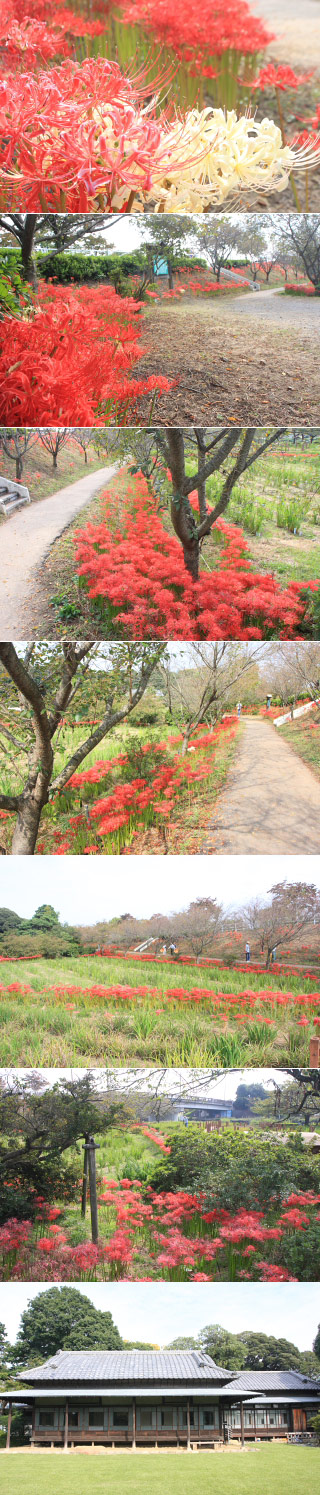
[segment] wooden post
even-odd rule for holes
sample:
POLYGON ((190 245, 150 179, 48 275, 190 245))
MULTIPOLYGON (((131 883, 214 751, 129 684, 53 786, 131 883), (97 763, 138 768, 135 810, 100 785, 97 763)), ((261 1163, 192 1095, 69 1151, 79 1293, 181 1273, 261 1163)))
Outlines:
POLYGON ((82 1192, 81 1209, 81 1214, 82 1218, 85 1218, 86 1214, 87 1190, 88 1176, 88 1152, 89 1134, 85 1134, 84 1158, 83 1167, 82 1192))
POLYGON ((241 1432, 241 1446, 244 1447, 244 1415, 243 1402, 241 1399, 240 1408, 241 1432))
POLYGON ((68 1405, 68 1400, 66 1400, 65 1409, 64 1437, 64 1451, 68 1451, 68 1433, 69 1423, 68 1410, 69 1412, 68 1405))
POLYGON ((256 1440, 256 1409, 255 1404, 253 1409, 254 1427, 254 1432, 255 1442, 256 1440))
POLYGON ((93 1137, 89 1137, 88 1147, 89 1165, 90 1211, 91 1209, 91 1234, 93 1243, 97 1245, 99 1236, 98 1221, 97 1187, 96 1184, 96 1169, 95 1152, 99 1145, 95 1143, 93 1137))
POLYGON ((134 1397, 132 1405, 132 1449, 134 1450, 136 1447, 136 1402, 134 1397))
POLYGON ((187 1405, 187 1449, 189 1452, 191 1447, 190 1428, 190 1402, 188 1398, 187 1405))
POLYGON ((320 1064, 320 1040, 316 1037, 310 1039, 309 1060, 309 1064, 310 1068, 319 1068, 320 1064))
POLYGON ((10 1403, 8 1414, 7 1434, 6 1441, 6 1451, 10 1451, 11 1432, 12 1412, 12 1407, 10 1403))
POLYGON ((31 1447, 35 1446, 34 1445, 35 1437, 35 1404, 33 1404, 32 1409, 32 1420, 31 1441, 31 1447))

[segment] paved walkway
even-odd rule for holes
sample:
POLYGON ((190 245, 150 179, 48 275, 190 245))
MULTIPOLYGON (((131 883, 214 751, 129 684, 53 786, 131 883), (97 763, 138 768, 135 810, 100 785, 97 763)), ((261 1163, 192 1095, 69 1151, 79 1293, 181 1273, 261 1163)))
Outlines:
POLYGON ((268 46, 268 54, 281 62, 302 69, 320 67, 320 0, 250 0, 250 8, 253 14, 261 17, 269 30, 275 33, 275 40, 268 46))
POLYGON ((320 298, 287 296, 283 294, 283 286, 267 288, 256 292, 250 291, 234 296, 231 301, 226 300, 220 302, 218 307, 214 309, 220 317, 230 318, 230 312, 233 321, 237 316, 254 319, 257 325, 266 323, 278 328, 286 327, 297 333, 301 332, 313 338, 320 336, 320 298))
POLYGON ((16 512, 1 526, 0 537, 0 637, 2 641, 32 639, 39 606, 40 578, 39 569, 53 543, 79 512, 111 479, 117 469, 114 465, 97 470, 49 497, 16 512))
POLYGON ((318 854, 320 847, 320 783, 281 736, 281 729, 276 731, 270 723, 250 718, 243 718, 242 734, 233 765, 224 788, 218 798, 206 843, 202 849, 204 853, 214 852, 226 855, 241 854, 318 854))

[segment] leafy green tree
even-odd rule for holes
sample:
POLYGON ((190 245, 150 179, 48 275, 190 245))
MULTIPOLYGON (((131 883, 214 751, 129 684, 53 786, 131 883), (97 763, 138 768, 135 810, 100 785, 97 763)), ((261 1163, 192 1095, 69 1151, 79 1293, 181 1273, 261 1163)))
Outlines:
POLYGON ((56 928, 59 924, 59 915, 52 906, 48 904, 43 904, 37 909, 32 917, 31 923, 34 928, 49 930, 56 928))
POLYGON ((122 1350, 123 1342, 110 1312, 98 1310, 88 1297, 75 1288, 66 1286, 55 1286, 33 1298, 23 1313, 14 1351, 15 1366, 31 1366, 39 1363, 63 1349, 78 1350, 98 1349, 103 1350, 122 1350))
POLYGON ((244 1331, 239 1337, 241 1343, 244 1347, 245 1352, 244 1369, 257 1370, 277 1369, 301 1371, 301 1353, 295 1344, 283 1338, 268 1335, 262 1332, 244 1331))
POLYGON ((29 1219, 36 1210, 36 1196, 40 1194, 49 1202, 54 1201, 59 1190, 66 1197, 73 1191, 76 1174, 72 1165, 65 1155, 69 1148, 79 1145, 83 1137, 99 1128, 103 1134, 124 1117, 124 1105, 118 1101, 106 1104, 104 1099, 100 1106, 91 1074, 85 1071, 79 1080, 62 1080, 51 1088, 40 1088, 37 1076, 32 1087, 22 1079, 10 1078, 0 1097, 0 1125, 3 1140, 0 1144, 0 1222, 12 1216, 29 1219))
POLYGON ((313 1350, 315 1354, 319 1360, 320 1362, 320 1325, 319 1323, 317 1331, 313 1344, 313 1350))
POLYGON ((204 1327, 199 1336, 199 1345, 205 1352, 209 1354, 216 1363, 233 1371, 239 1371, 245 1366, 245 1349, 241 1342, 240 1336, 233 1334, 217 1324, 204 1327))

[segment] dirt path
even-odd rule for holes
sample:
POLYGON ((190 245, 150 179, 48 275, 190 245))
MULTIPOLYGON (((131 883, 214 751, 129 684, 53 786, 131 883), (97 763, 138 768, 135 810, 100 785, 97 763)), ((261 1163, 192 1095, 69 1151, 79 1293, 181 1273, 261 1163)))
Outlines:
POLYGON ((0 547, 0 636, 2 641, 32 639, 41 619, 42 608, 40 567, 50 547, 77 514, 112 477, 116 470, 116 466, 107 466, 58 491, 51 497, 17 511, 1 528, 0 547))
POLYGON ((299 760, 291 748, 268 722, 248 718, 243 720, 243 729, 238 750, 225 786, 217 801, 206 844, 201 848, 202 852, 228 855, 247 854, 263 855, 274 854, 318 854, 320 843, 320 784, 306 765, 299 760))
POLYGON ((250 0, 250 8, 253 14, 260 16, 268 28, 275 33, 275 40, 268 45, 268 54, 280 62, 293 66, 298 65, 300 69, 316 67, 320 59, 320 7, 319 0, 250 0))
MULTIPOLYGON (((320 351, 320 298, 298 302, 271 290, 237 296, 218 305, 201 298, 194 303, 158 306, 146 318, 144 333, 148 352, 139 365, 139 374, 144 377, 161 373, 178 380, 177 388, 162 396, 156 419, 158 425, 193 424, 213 426, 224 425, 231 421, 241 425, 269 426, 320 425, 320 389, 317 364, 320 351)), ((143 425, 148 419, 148 401, 140 401, 140 421, 143 425)))

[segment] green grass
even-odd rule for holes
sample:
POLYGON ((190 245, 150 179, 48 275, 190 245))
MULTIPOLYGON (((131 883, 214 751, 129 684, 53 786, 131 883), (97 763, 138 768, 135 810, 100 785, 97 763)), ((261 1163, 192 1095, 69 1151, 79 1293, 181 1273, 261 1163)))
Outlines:
POLYGON ((225 1027, 217 1013, 213 1014, 209 1006, 186 1008, 183 1004, 170 1006, 162 1000, 164 988, 181 987, 188 992, 194 986, 227 993, 264 989, 311 991, 302 974, 296 977, 262 972, 261 976, 232 969, 186 967, 178 963, 163 965, 118 957, 106 960, 92 957, 85 959, 7 962, 0 969, 0 981, 5 988, 12 982, 29 983, 33 992, 25 997, 5 991, 0 992, 1 1066, 60 1066, 140 1063, 199 1067, 215 1064, 224 1066, 308 1064, 308 1030, 297 1026, 298 1011, 279 1009, 275 1028, 270 1028, 253 1020, 241 1028, 231 1014, 225 1027), (155 987, 159 990, 159 1009, 149 998, 142 998, 132 1007, 103 998, 99 1004, 82 994, 74 996, 72 1011, 47 988, 51 986, 91 985, 95 983, 155 987))
POLYGON ((293 720, 280 729, 282 735, 301 759, 311 767, 318 778, 320 777, 320 730, 316 712, 311 712, 307 721, 303 718, 293 720), (317 724, 317 731, 310 730, 309 721, 313 722, 317 724))
POLYGON ((286 1445, 248 1447, 245 1452, 228 1449, 220 1453, 199 1452, 192 1457, 188 1453, 160 1452, 109 1455, 107 1465, 103 1454, 91 1457, 81 1452, 73 1458, 71 1454, 17 1452, 12 1450, 9 1456, 3 1454, 3 1495, 56 1495, 57 1481, 60 1495, 97 1495, 108 1490, 108 1495, 162 1495, 165 1488, 168 1495, 191 1495, 237 1495, 284 1495, 291 1495, 292 1488, 296 1488, 300 1495, 317 1495, 320 1475, 320 1450, 286 1445))

